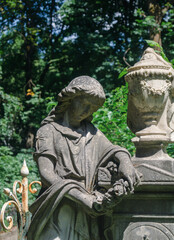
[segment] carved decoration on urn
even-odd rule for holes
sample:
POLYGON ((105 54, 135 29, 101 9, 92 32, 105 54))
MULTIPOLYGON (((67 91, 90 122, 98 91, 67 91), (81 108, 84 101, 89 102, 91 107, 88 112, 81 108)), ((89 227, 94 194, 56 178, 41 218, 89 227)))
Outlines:
POLYGON ((153 158, 158 159, 170 159, 165 150, 168 143, 172 141, 172 135, 174 127, 173 112, 173 95, 174 89, 173 85, 174 75, 174 70, 171 65, 171 64, 167 62, 151 48, 147 48, 143 54, 142 58, 132 67, 128 68, 128 73, 125 78, 128 83, 129 87, 128 110, 128 125, 132 132, 136 134, 136 137, 132 139, 136 147, 136 152, 135 159, 151 159, 153 158))

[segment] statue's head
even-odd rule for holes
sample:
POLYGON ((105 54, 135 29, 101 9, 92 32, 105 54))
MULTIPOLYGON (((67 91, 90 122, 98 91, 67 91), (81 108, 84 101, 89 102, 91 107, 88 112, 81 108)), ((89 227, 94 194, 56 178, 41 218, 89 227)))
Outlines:
POLYGON ((99 82, 93 78, 92 78, 88 76, 81 76, 74 79, 70 82, 68 86, 63 89, 62 90, 58 95, 58 101, 57 110, 61 112, 65 112, 68 107, 71 103, 74 98, 82 96, 86 96, 89 97, 89 96, 95 100, 96 106, 97 104, 99 109, 103 104, 105 100, 105 94, 103 88, 99 82))
MULTIPOLYGON (((68 86, 61 90, 61 91, 58 95, 58 103, 56 107, 50 112, 48 116, 43 122, 44 123, 48 122, 55 121, 61 118, 75 100, 79 101, 79 106, 82 98, 83 100, 84 98, 85 97, 89 99, 89 97, 95 106, 93 112, 97 111, 104 103, 105 99, 105 94, 103 88, 99 82, 93 78, 92 78, 88 76, 81 76, 72 80, 68 85, 68 86)), ((93 118, 89 117, 88 119, 89 121, 93 118)))

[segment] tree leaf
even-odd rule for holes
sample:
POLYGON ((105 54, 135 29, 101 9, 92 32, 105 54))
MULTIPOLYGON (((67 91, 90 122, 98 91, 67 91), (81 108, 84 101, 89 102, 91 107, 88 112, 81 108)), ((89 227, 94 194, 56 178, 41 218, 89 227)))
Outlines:
POLYGON ((124 68, 122 72, 119 74, 118 79, 122 78, 122 77, 128 73, 127 69, 128 71, 128 67, 127 67, 125 68, 124 68))

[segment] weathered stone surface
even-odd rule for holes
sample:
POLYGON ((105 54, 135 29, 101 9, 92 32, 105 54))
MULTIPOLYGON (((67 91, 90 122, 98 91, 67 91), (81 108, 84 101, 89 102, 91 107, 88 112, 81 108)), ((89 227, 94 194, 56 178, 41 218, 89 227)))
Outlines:
MULTIPOLYGON (((43 186, 39 197, 29 210, 33 213, 31 225, 28 232, 28 240, 91 240, 112 239, 105 237, 102 218, 106 215, 111 215, 114 208, 122 199, 126 194, 133 193, 134 187, 140 180, 138 173, 133 166, 128 151, 118 146, 114 146, 91 122, 93 113, 104 104, 105 96, 102 86, 94 79, 87 76, 81 76, 71 81, 69 85, 60 92, 58 96, 58 104, 43 121, 36 137, 36 150, 34 157, 38 165, 43 186)), ((106 221, 107 225, 111 224, 110 221, 106 221)))
POLYGON ((112 219, 113 223, 112 227, 108 229, 108 234, 111 234, 111 239, 118 240, 157 240, 174 240, 174 210, 173 191, 169 191, 168 189, 162 193, 158 188, 158 192, 154 193, 155 186, 153 186, 153 190, 146 192, 141 191, 137 192, 133 195, 127 198, 122 200, 119 205, 116 206, 112 219))

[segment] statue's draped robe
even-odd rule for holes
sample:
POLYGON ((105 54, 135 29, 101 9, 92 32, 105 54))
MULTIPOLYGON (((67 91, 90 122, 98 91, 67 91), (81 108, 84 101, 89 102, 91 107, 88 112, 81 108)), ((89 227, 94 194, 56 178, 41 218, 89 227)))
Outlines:
POLYGON ((100 240, 98 219, 90 217, 85 211, 83 207, 69 199, 65 196, 71 188, 75 188, 83 192, 88 194, 92 192, 95 186, 95 180, 98 168, 106 164, 116 152, 121 151, 128 153, 126 150, 118 146, 114 146, 103 134, 90 123, 84 123, 82 132, 78 133, 57 123, 53 122, 42 126, 38 131, 37 134, 35 161, 41 156, 52 157, 54 164, 54 172, 59 176, 59 180, 58 180, 41 194, 30 208, 32 215, 32 221, 28 233, 28 240, 100 240))

